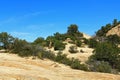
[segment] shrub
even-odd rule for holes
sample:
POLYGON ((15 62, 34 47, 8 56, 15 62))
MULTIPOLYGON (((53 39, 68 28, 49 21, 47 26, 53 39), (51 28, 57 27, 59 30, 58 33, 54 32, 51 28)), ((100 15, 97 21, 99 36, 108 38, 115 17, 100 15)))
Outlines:
POLYGON ((54 44, 54 50, 64 50, 65 48, 65 44, 59 41, 56 41, 54 44))
POLYGON ((71 68, 76 69, 80 69, 80 61, 77 59, 73 59, 72 61, 71 68))
POLYGON ((69 48, 69 52, 72 53, 77 53, 78 51, 76 46, 70 46, 69 48))
POLYGON ((47 58, 51 60, 55 61, 55 56, 56 58, 55 54, 54 54, 50 51, 44 51, 44 49, 41 53, 41 54, 43 58, 47 58))
POLYGON ((80 40, 77 40, 76 42, 76 46, 81 47, 82 43, 80 40))
POLYGON ((95 61, 91 63, 89 69, 92 71, 98 72, 111 73, 112 69, 112 67, 110 66, 108 62, 100 61, 95 61))
POLYGON ((88 43, 89 47, 92 48, 96 48, 96 47, 98 43, 95 39, 90 39, 88 43))

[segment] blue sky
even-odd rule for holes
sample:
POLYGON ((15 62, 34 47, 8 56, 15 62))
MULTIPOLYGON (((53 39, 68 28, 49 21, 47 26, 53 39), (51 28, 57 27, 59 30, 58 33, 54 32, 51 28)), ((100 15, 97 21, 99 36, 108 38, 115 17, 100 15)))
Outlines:
POLYGON ((119 20, 120 20, 120 0, 0 0, 0 32, 7 32, 16 37, 18 37, 22 39, 26 39, 28 41, 33 41, 38 37, 46 37, 53 34, 57 32, 64 33, 67 31, 67 27, 71 24, 77 24, 79 27, 79 31, 86 33, 90 35, 94 35, 96 30, 100 29, 101 26, 112 22, 115 18, 119 20))

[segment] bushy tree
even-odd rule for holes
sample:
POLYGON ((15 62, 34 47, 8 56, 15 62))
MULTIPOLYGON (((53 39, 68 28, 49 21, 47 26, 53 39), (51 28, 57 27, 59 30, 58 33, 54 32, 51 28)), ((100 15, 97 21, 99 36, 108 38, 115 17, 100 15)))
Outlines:
POLYGON ((2 45, 4 49, 8 49, 11 48, 12 42, 13 44, 14 39, 11 35, 6 32, 2 32, 1 34, 0 32, 0 41, 1 47, 2 45))
POLYGON ((89 66, 90 71, 98 72, 111 73, 112 72, 112 68, 108 62, 100 61, 93 61, 95 62, 91 62, 89 65, 89 66))
POLYGON ((119 52, 120 54, 120 50, 116 45, 106 42, 102 43, 101 43, 98 45, 97 46, 94 51, 94 55, 92 55, 90 59, 92 60, 99 61, 104 61, 109 63, 112 67, 113 68, 117 68, 118 64, 119 66, 118 62, 120 62, 120 57, 119 52))
POLYGON ((44 38, 42 37, 38 37, 33 43, 33 44, 42 46, 46 46, 46 42, 44 38))
POLYGON ((96 47, 98 44, 98 42, 94 39, 90 39, 88 43, 89 47, 92 48, 96 48, 96 47))
POLYGON ((65 44, 60 41, 56 40, 54 43, 54 50, 64 50, 65 48, 65 44))
POLYGON ((112 26, 114 27, 118 25, 119 23, 117 19, 114 19, 113 21, 113 25, 112 26))
POLYGON ((68 28, 68 29, 67 33, 71 35, 75 34, 73 33, 78 33, 78 26, 75 24, 71 24, 68 28))
POLYGON ((75 38, 76 39, 82 37, 83 37, 83 35, 80 31, 79 33, 78 26, 75 24, 71 24, 68 28, 67 33, 68 35, 75 38))
POLYGON ((21 52, 24 46, 28 44, 27 41, 16 38, 13 43, 12 47, 12 51, 13 53, 17 53, 21 52))
POLYGON ((75 46, 81 47, 82 43, 80 40, 77 40, 75 44, 77 45, 75 46))
POLYGON ((107 36, 107 41, 112 43, 113 44, 120 44, 120 38, 116 33, 115 35, 111 35, 107 36))
POLYGON ((61 41, 65 41, 66 37, 66 34, 61 34, 58 32, 57 31, 54 35, 55 39, 61 41))

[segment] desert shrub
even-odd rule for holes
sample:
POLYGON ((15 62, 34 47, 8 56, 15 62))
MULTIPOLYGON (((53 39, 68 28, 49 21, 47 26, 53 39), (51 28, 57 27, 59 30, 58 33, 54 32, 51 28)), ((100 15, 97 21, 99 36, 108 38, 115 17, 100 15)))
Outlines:
POLYGON ((76 42, 76 46, 81 47, 82 43, 80 40, 77 40, 76 42))
POLYGON ((19 56, 24 57, 32 56, 33 54, 33 50, 32 45, 25 45, 21 48, 23 49, 18 53, 19 56))
POLYGON ((88 66, 85 64, 80 64, 80 70, 89 71, 88 66))
POLYGON ((98 43, 95 39, 90 39, 88 43, 89 47, 92 48, 96 48, 96 47, 98 43))
POLYGON ((64 50, 65 48, 65 44, 60 41, 56 40, 54 44, 54 50, 64 50))
POLYGON ((83 64, 80 64, 80 61, 78 59, 74 59, 74 57, 71 61, 71 63, 70 67, 74 69, 83 70, 88 71, 88 69, 87 65, 83 64))
POLYGON ((80 52, 83 53, 85 52, 81 49, 80 52))
POLYGON ((120 61, 120 57, 119 52, 120 54, 120 50, 116 45, 109 43, 105 42, 100 44, 96 47, 96 48, 94 52, 94 55, 91 56, 91 60, 92 59, 96 61, 104 61, 109 63, 112 67, 112 68, 119 69, 119 64, 118 64, 120 61))
POLYGON ((85 38, 83 38, 85 44, 88 44, 89 42, 89 40, 85 38))
POLYGON ((89 69, 92 71, 98 72, 111 73, 112 69, 112 67, 110 66, 108 62, 100 61, 95 61, 91 63, 89 69))
POLYGON ((12 53, 16 53, 16 54, 20 53, 23 49, 24 46, 29 44, 24 40, 21 40, 17 38, 16 38, 13 43, 12 48, 12 53))
POLYGON ((80 61, 77 59, 73 59, 72 61, 71 68, 76 69, 80 69, 80 61))
POLYGON ((55 60, 55 61, 60 62, 66 57, 65 55, 63 56, 62 52, 58 52, 56 57, 55 60))
POLYGON ((39 52, 40 52, 41 48, 38 46, 33 45, 29 44, 26 45, 25 44, 22 48, 22 51, 19 52, 18 55, 24 57, 26 57, 31 56, 36 57, 39 52))
POLYGON ((42 51, 41 54, 43 58, 47 58, 51 60, 55 61, 55 56, 56 58, 55 54, 50 51, 42 51))
POLYGON ((39 44, 41 46, 45 46, 46 44, 45 39, 41 37, 39 37, 35 40, 34 40, 33 44, 38 45, 39 44))
POLYGON ((78 51, 76 46, 70 46, 69 48, 69 52, 72 53, 77 53, 78 51))

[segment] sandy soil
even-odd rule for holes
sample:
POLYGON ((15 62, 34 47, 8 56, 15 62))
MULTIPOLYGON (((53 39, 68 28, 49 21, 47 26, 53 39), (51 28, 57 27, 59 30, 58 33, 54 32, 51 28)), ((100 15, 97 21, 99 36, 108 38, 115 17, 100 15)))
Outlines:
MULTIPOLYGON (((94 49, 86 47, 88 46, 84 47, 77 47, 78 52, 76 53, 70 53, 69 50, 70 45, 71 46, 75 46, 75 44, 71 44, 67 42, 63 42, 67 44, 65 47, 65 48, 62 52, 62 53, 67 55, 68 58, 73 58, 71 57, 78 59, 82 62, 84 63, 84 62, 88 60, 88 56, 89 58, 93 53, 93 51, 94 49), (85 51, 83 53, 81 52, 80 51, 80 50, 85 51)), ((54 51, 54 48, 48 49, 49 48, 45 48, 49 51, 49 50, 56 54, 60 51, 54 51)))
POLYGON ((69 67, 62 64, 59 64, 57 63, 46 59, 44 60, 37 59, 33 60, 30 58, 26 59, 28 58, 22 58, 17 56, 17 55, 5 53, 0 53, 0 80, 120 80, 120 75, 107 74, 103 73, 87 72, 82 71, 78 70, 74 70, 70 68, 69 67))

